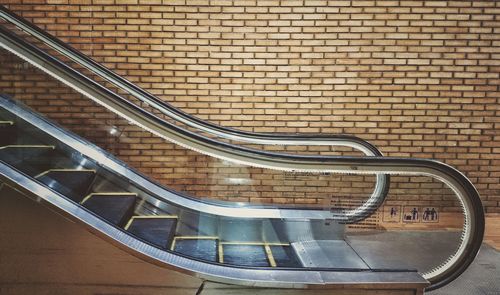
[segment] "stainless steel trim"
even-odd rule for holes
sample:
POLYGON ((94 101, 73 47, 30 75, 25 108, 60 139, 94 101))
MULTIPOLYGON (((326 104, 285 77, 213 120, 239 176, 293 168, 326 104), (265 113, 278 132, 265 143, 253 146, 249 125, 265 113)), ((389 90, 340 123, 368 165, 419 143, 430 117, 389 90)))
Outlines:
POLYGON ((134 183, 138 186, 144 188, 162 200, 183 207, 193 209, 199 212, 203 212, 208 214, 240 218, 280 218, 303 219, 324 219, 330 217, 330 212, 323 210, 315 210, 312 212, 308 210, 280 209, 269 209, 237 207, 230 207, 218 206, 213 204, 200 202, 197 200, 186 198, 160 186, 137 173, 125 164, 113 158, 110 154, 99 148, 57 127, 31 112, 29 112, 12 101, 0 95, 0 106, 34 126, 36 126, 46 133, 76 150, 83 155, 97 162, 102 166, 134 183))
MULTIPOLYGON (((202 279, 218 282, 260 287, 305 288, 309 286, 320 288, 332 283, 346 283, 354 281, 364 280, 368 283, 384 283, 390 280, 398 281, 397 277, 406 273, 412 275, 411 271, 392 272, 388 273, 380 272, 357 272, 345 273, 337 271, 287 270, 273 269, 252 269, 213 264, 193 260, 153 247, 134 238, 123 231, 107 223, 83 208, 11 168, 0 161, 0 174, 5 182, 13 187, 20 188, 23 192, 40 199, 77 221, 85 225, 92 231, 116 245, 143 259, 161 266, 186 273, 202 279), (393 279, 389 279, 388 274, 396 274, 393 279), (387 278, 385 282, 381 281, 381 276, 387 278)), ((426 285, 426 280, 420 280, 421 284, 426 285)))
MULTIPOLYGON (((376 148, 364 141, 345 136, 333 136, 329 138, 322 136, 307 136, 301 137, 297 135, 274 135, 245 132, 234 130, 211 124, 199 119, 195 119, 179 110, 161 103, 159 99, 100 65, 82 54, 12 13, 5 8, 0 6, 0 17, 20 28, 24 31, 37 38, 58 52, 110 82, 160 111, 164 114, 191 127, 228 139, 259 144, 294 145, 314 145, 347 146, 362 152, 367 156, 383 156, 376 148)), ((364 219, 380 206, 385 198, 389 184, 389 177, 380 173, 376 178, 376 184, 373 192, 366 203, 354 210, 350 210, 341 214, 346 215, 342 219, 348 222, 355 222, 364 219)), ((330 217, 336 219, 338 214, 330 217)), ((198 151, 203 153, 203 149, 198 151)))
MULTIPOLYGON (((327 169, 317 168, 316 163, 320 163, 324 160, 315 161, 309 160, 309 156, 294 156, 302 159, 302 165, 294 159, 289 159, 290 155, 283 154, 259 153, 253 150, 235 147, 227 144, 222 144, 180 128, 167 122, 163 121, 155 116, 128 103, 123 100, 119 101, 115 96, 102 89, 97 89, 89 85, 88 79, 73 72, 69 71, 57 62, 32 53, 29 49, 17 44, 0 31, 0 45, 10 51, 39 68, 45 72, 127 120, 158 136, 188 149, 217 158, 239 164, 270 169, 287 171, 322 172, 332 172, 327 169), (274 158, 283 155, 281 159, 274 158)), ((340 222, 351 223, 364 219, 376 210, 383 201, 387 190, 386 175, 381 173, 376 175, 378 180, 374 191, 365 203, 355 209, 342 212, 330 212, 326 210, 267 209, 241 210, 235 210, 235 208, 225 208, 212 205, 211 208, 216 214, 236 217, 238 213, 248 217, 249 212, 262 215, 252 215, 252 217, 259 216, 269 218, 292 218, 327 219, 339 220, 340 222)), ((89 157, 96 158, 95 149, 89 157)), ((202 208, 196 208, 201 211, 215 213, 212 211, 206 211, 202 208)), ((183 205, 173 200, 177 204, 183 205)))
MULTIPOLYGON (((250 270, 209 264, 190 260, 158 249, 134 239, 67 200, 4 164, 0 161, 0 171, 7 183, 21 185, 24 189, 54 205, 70 215, 75 217, 95 230, 99 231, 119 244, 123 247, 128 246, 144 258, 178 267, 199 277, 222 282, 259 286, 286 287, 303 287, 309 284, 325 284, 319 271, 291 271, 281 270, 274 272, 274 270, 250 270), (271 277, 273 282, 268 282, 271 277)), ((465 259, 469 259, 468 246, 474 242, 479 231, 482 239, 482 233, 480 228, 481 222, 477 223, 479 217, 484 219, 482 212, 477 210, 478 203, 474 204, 474 190, 466 178, 450 167, 436 161, 393 158, 374 158, 368 157, 363 160, 369 163, 351 163, 355 160, 336 162, 337 171, 363 174, 380 172, 403 175, 424 175, 436 178, 446 183, 457 195, 463 206, 466 226, 463 237, 464 239, 456 253, 451 259, 431 272, 423 275, 424 277, 434 283, 439 283, 436 279, 445 274, 448 269, 462 265, 465 259)))
MULTIPOLYGON (((274 160, 280 161, 282 157, 294 159, 294 167, 300 167, 301 171, 322 171, 338 173, 369 174, 381 173, 403 175, 420 175, 432 177, 443 182, 455 192, 464 210, 465 225, 463 233, 462 242, 454 255, 440 266, 423 276, 434 284, 441 284, 450 280, 458 275, 473 259, 471 255, 476 255, 482 240, 484 229, 484 214, 478 193, 470 181, 462 173, 447 165, 433 160, 380 157, 346 157, 306 158, 307 161, 300 161, 301 157, 289 155, 275 156, 274 160), (453 270, 452 274, 447 273, 449 269, 453 270)), ((297 210, 269 209, 239 208, 218 207, 182 197, 159 186, 138 175, 97 147, 90 145, 84 141, 63 131, 32 113, 25 110, 10 100, 0 96, 0 106, 32 124, 98 162, 105 167, 135 182, 140 186, 146 187, 160 198, 170 202, 178 201, 178 205, 197 210, 201 208, 204 213, 237 217, 299 219, 306 219, 297 210)), ((256 154, 255 159, 259 165, 274 165, 266 157, 272 156, 256 154)), ((1 168, 0 173, 6 173, 1 168)))

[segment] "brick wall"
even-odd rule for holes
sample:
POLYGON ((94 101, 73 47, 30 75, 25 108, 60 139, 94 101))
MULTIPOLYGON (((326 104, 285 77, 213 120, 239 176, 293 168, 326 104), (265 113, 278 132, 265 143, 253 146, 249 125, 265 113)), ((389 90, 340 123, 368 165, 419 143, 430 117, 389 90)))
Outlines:
MULTIPOLYGON (((469 177, 480 191, 488 212, 500 212, 500 93, 499 89, 500 1, 193 1, 125 1, 44 1, 3 1, 13 10, 158 96, 192 114, 222 125, 263 132, 349 133, 369 140, 390 156, 434 158, 457 167, 469 177)), ((181 165, 212 160, 199 156, 167 158, 178 162, 177 173, 165 166, 165 155, 172 155, 173 145, 165 144, 157 156, 151 148, 160 142, 137 130, 127 148, 117 144, 115 151, 138 168, 168 184, 182 185, 185 190, 196 190, 196 184, 186 178, 192 172, 181 165)), ((71 125, 89 103, 66 94, 72 108, 54 106, 46 107, 61 87, 46 89, 45 102, 38 95, 17 89, 3 80, 4 89, 23 94, 26 101, 51 116, 71 125)), ((415 203, 424 205, 432 188, 445 195, 438 184, 398 178, 392 190, 396 202, 408 191, 397 191, 403 187, 417 189, 415 203)), ((348 193, 361 193, 367 190, 353 190, 353 183, 363 183, 362 179, 350 179, 348 193)), ((301 147, 302 152, 330 152, 323 148, 301 147)), ((306 198, 296 198, 297 202, 321 202, 320 198, 311 201, 306 198)), ((287 203, 285 194, 271 201, 287 203)), ((455 207, 445 196, 440 199, 449 207, 455 207)))

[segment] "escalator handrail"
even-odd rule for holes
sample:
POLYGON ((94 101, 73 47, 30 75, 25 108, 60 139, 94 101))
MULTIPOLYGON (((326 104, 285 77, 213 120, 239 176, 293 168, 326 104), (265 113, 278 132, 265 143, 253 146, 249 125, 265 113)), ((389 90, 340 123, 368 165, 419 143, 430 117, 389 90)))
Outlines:
POLYGON ((295 145, 336 145, 336 141, 342 141, 342 144, 362 151, 367 155, 382 156, 382 153, 374 146, 370 143, 356 136, 342 134, 336 135, 310 134, 270 133, 261 133, 246 131, 218 125, 191 115, 173 106, 117 74, 71 46, 48 33, 1 5, 0 6, 0 17, 22 29, 24 31, 35 37, 58 52, 120 88, 126 91, 135 97, 148 104, 153 106, 164 114, 189 126, 227 139, 241 141, 256 144, 295 145))
POLYGON ((366 284, 390 281, 394 283, 407 283, 410 278, 413 283, 417 283, 423 287, 428 284, 415 270, 401 269, 379 269, 375 270, 355 269, 267 268, 257 268, 209 262, 173 252, 166 249, 161 249, 136 237, 128 232, 115 226, 70 200, 61 194, 36 181, 0 160, 0 181, 29 197, 70 219, 75 221, 84 226, 90 231, 117 247, 143 260, 156 265, 197 277, 203 280, 256 287, 291 288, 304 288, 313 287, 317 289, 328 288, 333 284, 349 284, 355 281, 366 284))
MULTIPOLYGON (((232 162, 253 166, 253 155, 255 150, 209 138, 173 124, 143 109, 74 69, 40 49, 28 43, 0 25, 0 32, 3 40, 0 45, 20 56, 20 52, 24 51, 28 54, 22 58, 29 60, 29 56, 35 57, 39 59, 38 67, 64 83, 100 104, 126 118, 152 133, 189 149, 211 156, 232 162), (209 153, 209 149, 215 151, 215 148, 221 152, 225 149, 231 149, 235 151, 247 151, 246 153, 234 152, 239 154, 238 159, 227 157, 221 157, 219 153, 209 153), (139 121, 145 122, 146 124, 137 123, 139 121), (177 136, 178 140, 172 140, 177 136), (69 79, 73 81, 68 84, 69 79)), ((364 219, 371 215, 384 201, 389 188, 389 176, 384 174, 377 174, 374 191, 362 205, 356 208, 339 212, 329 212, 323 209, 317 210, 312 209, 302 210, 304 217, 317 218, 328 218, 347 223, 354 223, 364 219)), ((282 164, 274 167, 262 167, 280 170, 294 171, 294 161, 281 159, 282 164)), ((371 148, 362 150, 369 155, 381 156, 380 152, 372 145, 366 142, 371 148)), ((343 145, 349 145, 341 139, 337 138, 333 143, 343 145)), ((262 154, 271 157, 276 154, 260 150, 262 154)), ((305 160, 309 156, 303 156, 305 160)))
MULTIPOLYGON (((369 156, 382 156, 381 152, 372 144, 360 138, 348 135, 296 134, 257 133, 220 126, 188 114, 151 94, 100 64, 84 54, 26 20, 0 4, 0 15, 7 21, 15 25, 43 42, 61 54, 96 74, 107 81, 124 90, 144 102, 154 107, 164 114, 189 126, 223 138, 256 144, 297 145, 316 145, 347 146, 360 151, 369 156)), ((358 221, 370 216, 376 208, 383 203, 387 195, 390 181, 389 175, 377 175, 374 191, 370 197, 370 207, 360 208, 358 217, 353 218, 351 222, 358 221)))
MULTIPOLYGON (((335 157, 331 156, 330 160, 340 166, 347 166, 346 170, 352 173, 382 173, 408 175, 427 175, 438 179, 446 183, 459 197, 464 209, 466 227, 462 237, 463 241, 457 251, 456 255, 447 261, 442 266, 423 275, 432 285, 427 290, 439 288, 454 280, 472 263, 480 248, 484 232, 484 214, 478 192, 467 178, 457 170, 445 164, 433 160, 405 158, 381 157, 335 157)), ((93 230, 99 232, 124 249, 130 248, 135 251, 134 255, 138 255, 152 262, 165 266, 169 264, 180 267, 189 272, 192 271, 199 276, 200 269, 204 271, 203 276, 214 279, 212 271, 217 272, 221 266, 212 265, 200 267, 191 261, 180 258, 139 241, 131 239, 120 231, 86 211, 74 207, 78 206, 67 199, 53 196, 54 192, 31 180, 0 162, 0 175, 11 185, 20 185, 30 193, 38 196, 83 222, 93 230)), ((287 271, 275 271, 265 270, 253 273, 238 269, 224 273, 230 283, 245 283, 240 276, 240 271, 250 276, 265 274, 275 282, 277 277, 286 278, 290 275, 287 271)), ((298 272, 301 277, 291 276, 296 279, 305 279, 304 274, 308 272, 298 272)), ((288 281, 288 285, 294 283, 288 281)))

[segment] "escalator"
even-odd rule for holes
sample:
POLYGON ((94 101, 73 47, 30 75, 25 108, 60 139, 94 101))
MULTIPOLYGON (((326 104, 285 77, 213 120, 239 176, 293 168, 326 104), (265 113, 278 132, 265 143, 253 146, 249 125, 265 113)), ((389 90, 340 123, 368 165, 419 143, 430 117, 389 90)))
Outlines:
MULTIPOLYGON (((169 255, 187 258, 188 265, 198 263, 207 273, 219 267, 208 265, 213 262, 220 266, 247 267, 244 273, 261 268, 268 270, 263 273, 269 275, 273 269, 283 269, 288 271, 278 284, 287 283, 293 284, 304 274, 290 269, 319 269, 326 273, 331 272, 371 272, 379 277, 396 272, 417 274, 413 269, 378 269, 370 267, 342 237, 342 225, 326 225, 320 220, 305 220, 301 218, 238 218, 206 213, 219 210, 215 204, 204 204, 213 208, 204 213, 193 208, 198 206, 184 207, 168 200, 168 196, 176 193, 151 183, 145 183, 145 188, 134 182, 145 182, 141 175, 135 173, 103 150, 53 124, 14 100, 0 95, 0 119, 1 129, 0 166, 4 183, 27 194, 44 200, 76 218, 109 235, 117 241, 145 255, 168 261, 169 255), (121 174, 108 168, 116 164, 122 168, 121 174), (293 237, 308 235, 312 235, 307 239, 298 239, 293 237), (100 164, 103 156, 107 161, 106 165, 100 164)), ((238 280, 249 280, 249 277, 242 277, 238 280)))
POLYGON ((299 288, 350 282, 373 283, 408 279, 401 274, 413 277, 422 277, 431 283, 430 289, 441 287, 458 277, 472 262, 481 245, 484 228, 484 214, 478 193, 466 177, 450 166, 431 160, 382 157, 377 149, 365 141, 349 136, 307 136, 258 134, 225 129, 192 117, 169 106, 22 19, 2 6, 0 16, 5 22, 0 27, 0 46, 11 52, 128 121, 158 136, 188 149, 226 161, 261 168, 291 172, 374 175, 377 182, 372 194, 358 206, 338 211, 327 208, 290 208, 273 205, 234 204, 200 200, 162 186, 150 180, 102 149, 52 123, 12 98, 2 95, 0 99, 0 178, 5 184, 45 203, 86 226, 94 232, 147 261, 213 281, 255 286, 299 288), (445 183, 455 194, 464 220, 455 249, 430 267, 423 268, 400 261, 388 264, 380 263, 346 237, 346 228, 372 216, 383 203, 388 193, 390 175, 427 176, 445 183), (233 140, 258 144, 309 144, 347 146, 365 153, 366 157, 296 155, 266 151, 234 144, 233 140), (86 71, 92 72, 140 101, 127 100, 120 94, 90 78, 86 71), (58 52, 45 51, 22 38, 21 34, 26 34, 58 52), (62 62, 63 57, 72 61, 62 62))

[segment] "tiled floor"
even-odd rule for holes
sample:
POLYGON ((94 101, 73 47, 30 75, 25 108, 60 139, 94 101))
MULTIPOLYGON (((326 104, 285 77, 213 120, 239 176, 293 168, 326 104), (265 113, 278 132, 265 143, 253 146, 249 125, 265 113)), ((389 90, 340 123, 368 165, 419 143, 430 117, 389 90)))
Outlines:
POLYGON ((456 280, 443 288, 425 294, 434 295, 500 295, 500 252, 485 244, 484 243, 478 256, 471 266, 456 280))
MULTIPOLYGON (((349 243, 364 260, 372 267, 391 267, 404 266, 406 262, 410 268, 417 266, 421 269, 427 269, 437 261, 443 261, 451 252, 451 246, 458 244, 459 232, 381 232, 362 235, 355 235, 349 236, 349 243)), ((480 252, 471 266, 456 280, 444 287, 427 294, 434 295, 500 295, 500 251, 484 243, 480 252)))

